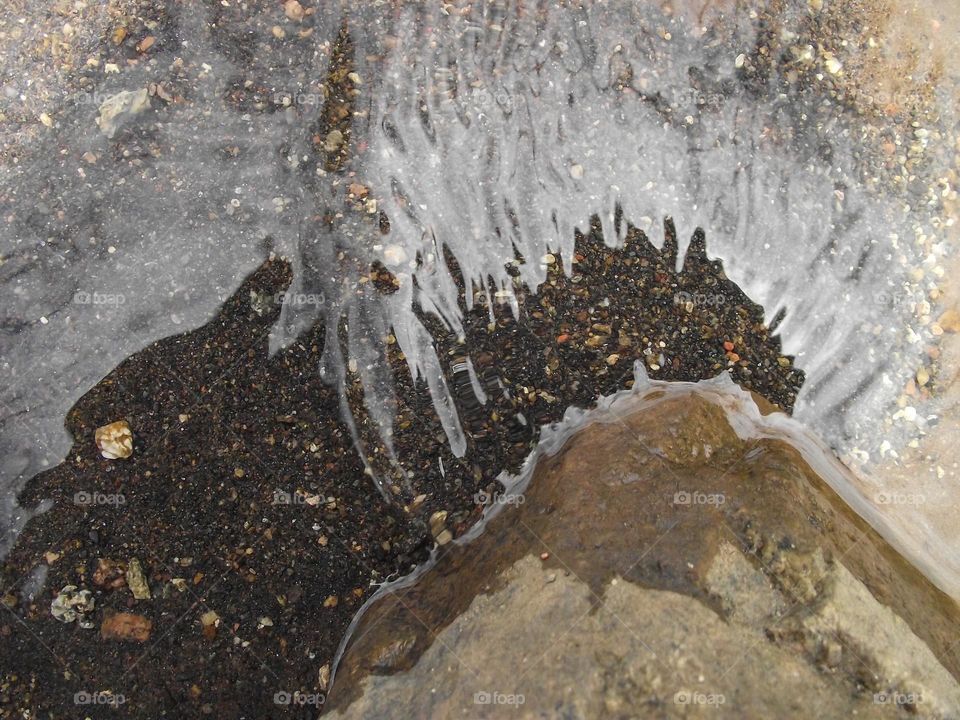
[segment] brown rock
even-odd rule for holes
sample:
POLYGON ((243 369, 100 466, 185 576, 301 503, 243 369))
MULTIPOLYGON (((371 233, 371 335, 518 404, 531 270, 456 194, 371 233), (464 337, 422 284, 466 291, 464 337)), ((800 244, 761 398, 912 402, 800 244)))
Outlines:
MULTIPOLYGON (((657 386, 595 416, 597 421, 571 437, 561 451, 540 460, 517 505, 504 505, 472 543, 450 548, 416 582, 379 597, 361 617, 346 645, 325 708, 325 717, 506 717, 678 718, 894 717, 901 701, 917 703, 924 718, 954 718, 960 710, 960 661, 952 651, 960 610, 859 517, 812 468, 787 434, 743 433, 753 423, 772 423, 747 398, 657 386)), ((809 456, 824 468, 836 460, 809 456)))
POLYGON ((107 589, 116 589, 125 585, 127 568, 126 563, 120 561, 116 561, 104 558, 100 558, 93 576, 93 582, 96 586, 107 589))
POLYGON ((138 642, 143 643, 149 639, 152 628, 152 621, 141 615, 123 612, 106 617, 101 626, 101 638, 109 640, 116 640, 138 642))
POLYGON ((284 5, 284 11, 286 16, 291 20, 295 22, 299 22, 303 19, 305 12, 301 3, 296 0, 288 0, 284 5))

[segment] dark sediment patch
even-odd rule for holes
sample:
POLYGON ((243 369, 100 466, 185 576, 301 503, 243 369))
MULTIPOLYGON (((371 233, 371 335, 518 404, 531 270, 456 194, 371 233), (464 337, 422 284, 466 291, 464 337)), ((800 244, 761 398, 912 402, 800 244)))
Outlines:
MULTIPOLYGON (((272 260, 246 281, 213 321, 195 331, 159 342, 127 359, 76 404, 66 422, 76 441, 65 463, 32 479, 20 497, 23 505, 53 498, 53 509, 33 519, 2 566, 3 597, 0 708, 5 715, 75 712, 74 693, 109 689, 126 697, 124 713, 153 718, 170 709, 219 717, 268 717, 277 711, 276 692, 322 693, 322 678, 354 613, 383 580, 406 572, 425 558, 436 534, 460 534, 480 516, 480 501, 496 493, 499 472, 517 469, 538 437, 539 425, 559 419, 567 406, 589 406, 598 397, 632 385, 632 360, 643 359, 653 377, 693 381, 725 372, 789 410, 803 377, 764 328, 761 308, 749 302, 695 242, 681 273, 643 235, 630 229, 626 249, 610 250, 595 229, 578 238, 574 271, 564 276, 557 256, 538 295, 515 287, 521 314, 515 319, 506 305, 476 303, 464 315, 465 338, 457 339, 428 315, 420 314, 432 332, 467 442, 466 454, 457 458, 449 447, 423 378, 414 379, 396 345, 385 345, 395 377, 394 463, 384 462, 378 429, 363 413, 360 378, 348 373, 347 397, 369 460, 395 502, 378 493, 341 418, 339 391, 322 382, 317 369, 324 345, 323 320, 291 346, 269 358, 266 339, 279 307, 262 301, 284 290, 291 277, 286 263, 272 260), (128 612, 153 622, 149 641, 102 640, 96 630, 61 624, 51 616, 50 603, 66 584, 94 592, 96 627, 114 612, 128 612), (135 451, 127 461, 102 460, 92 439, 97 426, 126 418, 135 435, 135 451), (142 564, 152 598, 134 599, 126 581, 106 582, 96 574, 100 561, 129 563, 134 557, 142 564), (37 565, 46 565, 46 584, 34 598, 21 595, 25 581, 37 565), (468 355, 488 401, 481 404, 464 372, 468 355), (698 302, 698 298, 719 294, 724 302, 698 302), (665 343, 653 356, 643 350, 665 343)), ((394 282, 382 269, 357 292, 388 291, 394 282)))

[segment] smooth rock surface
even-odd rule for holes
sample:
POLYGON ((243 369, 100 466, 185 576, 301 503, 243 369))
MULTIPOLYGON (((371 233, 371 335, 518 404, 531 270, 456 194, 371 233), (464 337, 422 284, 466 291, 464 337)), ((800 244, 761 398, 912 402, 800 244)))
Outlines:
POLYGON ((645 717, 803 718, 958 717, 958 607, 924 578, 838 497, 787 441, 750 435, 744 407, 690 387, 688 392, 649 390, 629 411, 597 410, 592 423, 572 436, 555 456, 540 459, 520 501, 506 502, 477 539, 440 549, 437 562, 416 581, 374 601, 357 625, 337 669, 327 707, 328 717, 523 717, 612 718, 645 717))

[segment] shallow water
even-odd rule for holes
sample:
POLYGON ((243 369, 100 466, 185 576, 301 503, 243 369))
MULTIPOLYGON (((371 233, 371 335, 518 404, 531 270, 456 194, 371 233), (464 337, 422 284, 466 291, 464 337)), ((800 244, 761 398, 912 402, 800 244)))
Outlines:
MULTIPOLYGON (((760 16, 752 3, 661 5, 634 3, 563 5, 510 2, 436 5, 373 3, 345 9, 325 4, 309 19, 313 34, 285 45, 271 38, 272 15, 247 17, 239 8, 174 10, 154 59, 96 78, 92 89, 68 92, 55 107, 53 131, 21 142, 0 176, 4 298, 0 446, 3 504, 32 474, 61 460, 69 446, 62 419, 70 405, 119 361, 157 338, 200 325, 269 251, 291 258, 297 275, 271 342, 283 347, 323 312, 331 339, 348 324, 347 358, 332 341, 321 372, 337 383, 352 359, 367 385, 367 405, 388 435, 390 382, 380 341, 390 327, 413 366, 430 379, 439 375, 429 336, 410 310, 415 275, 421 304, 457 329, 455 290, 439 251, 449 245, 465 275, 494 293, 511 294, 504 263, 518 252, 529 260, 520 273, 532 286, 545 276, 539 260, 549 249, 570 257, 574 230, 598 214, 611 245, 620 237, 614 209, 656 239, 662 216, 673 215, 684 238, 701 225, 730 276, 778 322, 785 349, 808 375, 795 414, 839 454, 866 467, 916 440, 937 420, 937 400, 904 396, 903 389, 931 354, 949 260, 956 84, 920 31, 907 33, 878 6, 849 17, 839 7, 802 3, 760 16), (357 94, 350 105, 350 153, 342 164, 322 166, 310 159, 330 63, 343 27, 349 30, 357 94), (143 87, 167 81, 181 101, 152 100, 153 108, 118 145, 104 137, 95 124, 99 101, 115 92, 143 87), (401 291, 376 300, 354 293, 357 275, 376 259, 398 275, 401 291), (344 202, 347 184, 362 183, 378 206, 344 202), (381 232, 380 212, 389 217, 390 233, 381 232)), ((454 449, 459 446, 458 425, 442 382, 431 388, 454 449)), ((931 550, 944 530, 923 525, 915 507, 903 507, 901 527, 917 529, 931 550)), ((24 517, 10 504, 0 515, 4 527, 19 528, 24 517)), ((30 89, 11 76, 6 83, 8 103, 30 89)))

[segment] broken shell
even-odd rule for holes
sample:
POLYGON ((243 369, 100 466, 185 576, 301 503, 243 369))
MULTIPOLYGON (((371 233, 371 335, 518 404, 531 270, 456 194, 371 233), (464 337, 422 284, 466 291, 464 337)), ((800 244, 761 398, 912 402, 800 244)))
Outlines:
POLYGON ((93 623, 89 620, 88 616, 94 610, 95 602, 89 590, 82 590, 78 591, 76 586, 68 585, 63 587, 51 604, 51 613, 56 620, 65 623, 70 623, 78 619, 80 627, 89 628, 93 627, 93 623))
POLYGON ((118 459, 131 457, 133 450, 133 437, 129 424, 124 420, 120 420, 98 428, 95 433, 95 442, 103 457, 107 459, 118 459))

